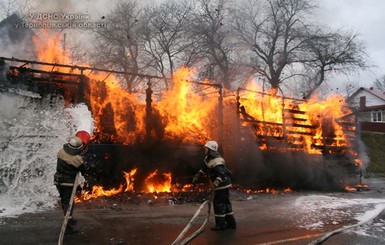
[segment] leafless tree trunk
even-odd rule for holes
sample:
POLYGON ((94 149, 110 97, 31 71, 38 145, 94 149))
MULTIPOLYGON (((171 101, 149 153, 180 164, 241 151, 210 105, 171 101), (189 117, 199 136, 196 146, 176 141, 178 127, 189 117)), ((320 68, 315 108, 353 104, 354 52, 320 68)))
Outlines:
POLYGON ((190 26, 190 34, 192 39, 200 46, 201 58, 206 60, 205 65, 205 72, 208 78, 214 79, 223 84, 225 88, 231 88, 232 78, 231 69, 234 65, 231 59, 231 55, 235 48, 233 42, 231 27, 228 2, 225 0, 198 0, 196 10, 190 26))
MULTIPOLYGON (((151 64, 163 77, 172 77, 176 68, 184 64, 184 52, 191 43, 191 41, 187 39, 185 32, 185 28, 188 23, 192 9, 188 1, 179 2, 181 1, 168 0, 157 6, 153 6, 145 9, 145 15, 142 27, 142 38, 144 42, 143 48, 149 60, 153 60, 151 64)), ((167 89, 170 85, 166 83, 166 87, 167 89)))
POLYGON ((322 27, 318 27, 309 23, 308 18, 316 6, 311 1, 303 0, 266 0, 257 5, 251 0, 236 13, 237 20, 234 27, 237 32, 240 44, 248 50, 252 57, 250 63, 254 68, 256 75, 261 76, 268 81, 274 93, 278 91, 280 84, 287 80, 300 79, 306 79, 309 88, 303 96, 308 99, 323 83, 330 72, 338 70, 346 73, 355 70, 367 67, 365 61, 366 54, 363 46, 359 41, 356 35, 345 34, 339 31, 335 32, 325 33, 322 27))
MULTIPOLYGON (((111 69, 116 69, 135 74, 139 73, 141 69, 146 67, 146 64, 140 60, 140 55, 141 55, 139 47, 141 44, 141 40, 139 36, 140 31, 141 9, 135 1, 117 3, 116 7, 111 14, 106 17, 107 21, 107 26, 104 28, 95 29, 95 43, 92 51, 93 65, 97 67, 101 67, 111 69)), ((138 85, 134 82, 137 81, 136 76, 125 76, 126 85, 125 85, 130 92, 138 85)))
POLYGON ((325 80, 326 76, 331 73, 348 74, 359 69, 365 69, 369 67, 366 64, 366 53, 363 44, 358 40, 358 36, 354 34, 353 35, 345 33, 342 30, 337 33, 331 33, 323 34, 320 32, 312 35, 307 41, 306 51, 307 51, 303 61, 304 66, 308 68, 308 83, 312 85, 310 90, 306 93, 305 98, 310 98, 314 92, 318 89, 325 80))
POLYGON ((264 4, 256 5, 254 1, 248 1, 246 5, 237 12, 237 19, 235 26, 241 45, 247 48, 251 51, 253 65, 257 74, 267 79, 270 84, 272 89, 277 93, 280 83, 294 75, 290 73, 286 74, 290 67, 298 62, 300 53, 303 51, 303 45, 304 41, 307 37, 306 32, 308 26, 304 23, 303 18, 313 7, 308 1, 302 0, 266 0, 264 4))
POLYGON ((385 92, 385 75, 384 75, 380 78, 376 79, 373 83, 373 87, 385 92))

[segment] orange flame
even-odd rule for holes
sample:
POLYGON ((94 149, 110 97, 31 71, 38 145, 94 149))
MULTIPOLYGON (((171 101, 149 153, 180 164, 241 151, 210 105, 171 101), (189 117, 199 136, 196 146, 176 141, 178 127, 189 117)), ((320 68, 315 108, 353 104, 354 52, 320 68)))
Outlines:
POLYGON ((83 193, 82 198, 83 200, 87 200, 103 196, 113 196, 123 191, 123 185, 120 185, 118 189, 113 188, 109 190, 104 190, 104 187, 100 186, 93 186, 91 192, 87 191, 83 193))
POLYGON ((124 192, 134 191, 134 175, 136 174, 137 170, 137 168, 135 168, 129 172, 127 172, 123 171, 125 180, 126 180, 126 190, 125 188, 124 192))
MULTIPOLYGON (((342 126, 341 119, 353 112, 345 107, 345 101, 339 96, 333 96, 324 101, 318 101, 315 97, 307 101, 297 101, 261 93, 249 92, 240 97, 240 103, 246 107, 247 111, 257 122, 263 122, 263 127, 255 128, 258 135, 275 137, 284 139, 297 150, 313 154, 320 154, 324 151, 331 151, 332 147, 350 147, 348 137, 342 126)), ((200 144, 208 139, 215 138, 216 131, 213 125, 217 125, 218 93, 217 88, 208 85, 204 90, 200 84, 199 91, 192 81, 196 71, 191 68, 182 67, 173 74, 173 81, 171 89, 162 94, 162 98, 158 101, 154 100, 152 107, 159 115, 157 122, 161 123, 164 128, 164 139, 178 139, 183 143, 191 143, 200 144)), ((96 125, 95 133, 100 136, 100 140, 105 140, 127 144, 142 142, 146 135, 146 104, 140 96, 129 92, 121 85, 118 77, 104 73, 93 72, 87 75, 90 79, 89 84, 90 88, 89 101, 91 105, 92 115, 96 125)), ((71 59, 61 48, 60 39, 56 37, 44 38, 46 45, 40 40, 35 39, 39 60, 46 62, 69 64, 71 59)), ((171 192, 171 173, 166 173, 159 176, 156 169, 145 180, 146 192, 171 192)), ((123 185, 116 189, 106 190, 99 186, 94 186, 91 192, 84 195, 85 200, 99 196, 109 196, 123 191, 123 185)), ((137 170, 135 169, 127 173, 123 172, 126 180, 125 192, 134 190, 133 177, 137 170)), ((80 72, 69 68, 54 68, 58 71, 71 73, 80 72)), ((248 90, 260 91, 256 86, 248 85, 248 90)), ((260 150, 268 150, 267 144, 261 144, 260 150)), ((268 189, 262 192, 277 193, 274 189, 268 189)), ((361 162, 358 158, 354 161, 357 166, 361 166, 361 162)), ((44 70, 54 69, 51 67, 42 66, 44 70)), ((77 65, 87 66, 85 63, 77 65)), ((211 83, 204 81, 206 85, 211 83)))
POLYGON ((146 192, 152 193, 157 192, 170 192, 171 188, 171 173, 165 173, 162 175, 158 175, 158 170, 156 170, 150 174, 145 180, 146 192))
MULTIPOLYGON (((201 143, 210 138, 210 133, 209 131, 213 112, 216 106, 217 97, 205 97, 193 92, 193 84, 190 82, 194 76, 195 70, 191 68, 181 67, 173 76, 173 88, 165 93, 161 101, 155 106, 165 118, 166 125, 165 130, 167 136, 171 138, 180 138, 184 143, 189 142, 199 142, 201 143)), ((208 88, 208 92, 216 91, 212 88, 208 88)))
MULTIPOLYGON (((142 142, 145 136, 146 128, 145 129, 146 107, 145 102, 141 100, 139 95, 131 94, 121 86, 119 80, 116 76, 103 73, 92 72, 86 76, 90 79, 90 101, 92 113, 96 125, 95 134, 99 136, 101 140, 130 144, 137 142, 142 142), (112 117, 113 121, 105 120, 112 117)), ((189 142, 198 143, 202 143, 209 138, 213 138, 210 131, 212 124, 211 120, 215 112, 217 101, 217 97, 208 95, 214 92, 218 92, 214 88, 209 86, 203 91, 193 92, 194 87, 193 84, 188 82, 193 78, 195 71, 185 67, 181 67, 173 76, 173 88, 162 95, 162 100, 152 106, 160 112, 160 123, 164 124, 165 136, 166 139, 173 139, 178 138, 184 143, 189 142)), ((35 43, 38 52, 39 60, 50 63, 54 63, 71 64, 70 59, 67 53, 62 50, 59 36, 51 37, 45 38, 45 44, 40 40, 35 39, 35 43)), ((68 68, 57 68, 57 71, 79 74, 79 70, 68 68)), ((42 66, 42 69, 48 70, 53 68, 49 67, 42 66)), ((80 66, 87 66, 87 64, 76 64, 80 66)))
MULTIPOLYGON (((126 187, 124 190, 124 186, 125 185, 121 184, 118 189, 114 188, 107 190, 103 187, 97 185, 92 187, 92 191, 86 191, 82 194, 80 199, 76 199, 77 202, 84 200, 88 200, 104 196, 113 196, 123 192, 134 192, 135 189, 134 184, 134 175, 138 172, 137 168, 134 169, 128 172, 123 171, 123 175, 126 181, 126 187)), ((171 186, 172 177, 171 173, 165 173, 161 175, 158 174, 158 170, 156 170, 151 173, 145 178, 145 188, 144 193, 151 193, 170 192, 172 185, 171 186)))
MULTIPOLYGON (((293 150, 299 150, 314 154, 321 154, 325 151, 333 150, 333 147, 342 147, 338 150, 345 151, 350 147, 347 133, 343 129, 344 124, 348 123, 353 124, 346 115, 352 115, 352 111, 348 109, 343 98, 338 95, 331 96, 326 101, 319 101, 314 97, 307 101, 294 100, 262 93, 258 91, 261 90, 253 85, 248 85, 247 90, 248 92, 241 96, 240 101, 241 105, 245 108, 248 115, 252 116, 254 123, 259 123, 260 127, 254 127, 258 136, 270 136, 285 139, 291 146, 293 150), (347 122, 343 121, 342 118, 346 118, 347 122)), ((264 143, 260 147, 261 151, 269 149, 264 143)), ((354 132, 355 126, 350 126, 350 132, 354 132)), ((244 121, 244 126, 248 123, 244 121)))
POLYGON ((356 191, 360 189, 367 189, 369 186, 365 184, 356 184, 358 185, 353 186, 355 187, 349 186, 348 185, 343 188, 347 191, 356 191))
MULTIPOLYGON (((68 57, 67 53, 63 50, 59 34, 55 36, 50 33, 44 29, 39 30, 39 37, 35 36, 32 37, 35 45, 36 51, 40 61, 43 61, 49 63, 66 64, 70 63, 69 55, 68 57)), ((54 67, 55 71, 62 72, 68 72, 69 68, 58 67, 54 67)), ((52 66, 42 66, 42 69, 47 70, 52 69, 52 66)))

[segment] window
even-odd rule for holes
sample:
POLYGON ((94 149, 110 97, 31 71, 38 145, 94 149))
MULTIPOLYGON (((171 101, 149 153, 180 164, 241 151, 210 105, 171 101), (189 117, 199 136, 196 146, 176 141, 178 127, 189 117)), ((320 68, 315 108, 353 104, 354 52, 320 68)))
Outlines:
POLYGON ((378 122, 382 121, 382 112, 380 111, 376 111, 378 112, 372 112, 372 122, 378 122))

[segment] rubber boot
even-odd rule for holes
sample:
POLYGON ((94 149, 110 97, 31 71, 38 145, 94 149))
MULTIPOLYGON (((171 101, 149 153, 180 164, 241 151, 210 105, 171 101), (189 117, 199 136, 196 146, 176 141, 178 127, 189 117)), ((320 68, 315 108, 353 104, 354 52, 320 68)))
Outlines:
POLYGON ((76 226, 77 222, 77 220, 71 217, 71 218, 68 219, 68 225, 70 225, 74 227, 76 226))
POLYGON ((215 226, 210 229, 213 231, 221 231, 226 229, 226 224, 225 217, 215 217, 215 226))
POLYGON ((71 235, 79 233, 79 231, 78 231, 73 223, 73 220, 71 219, 69 219, 67 225, 64 235, 71 235))
POLYGON ((236 222, 234 216, 235 215, 226 215, 225 219, 227 224, 226 223, 226 228, 229 229, 236 229, 236 222))

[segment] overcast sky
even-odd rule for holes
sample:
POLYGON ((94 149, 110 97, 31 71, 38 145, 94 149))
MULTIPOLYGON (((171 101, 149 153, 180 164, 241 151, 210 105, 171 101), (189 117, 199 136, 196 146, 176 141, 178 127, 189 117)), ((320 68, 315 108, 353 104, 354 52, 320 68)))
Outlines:
POLYGON ((320 11, 319 14, 319 19, 327 25, 333 28, 347 28, 353 30, 359 34, 362 41, 366 44, 368 54, 370 57, 371 63, 377 67, 370 70, 359 75, 351 76, 351 81, 357 81, 359 86, 370 87, 375 79, 382 77, 385 73, 385 0, 319 0, 320 11))

